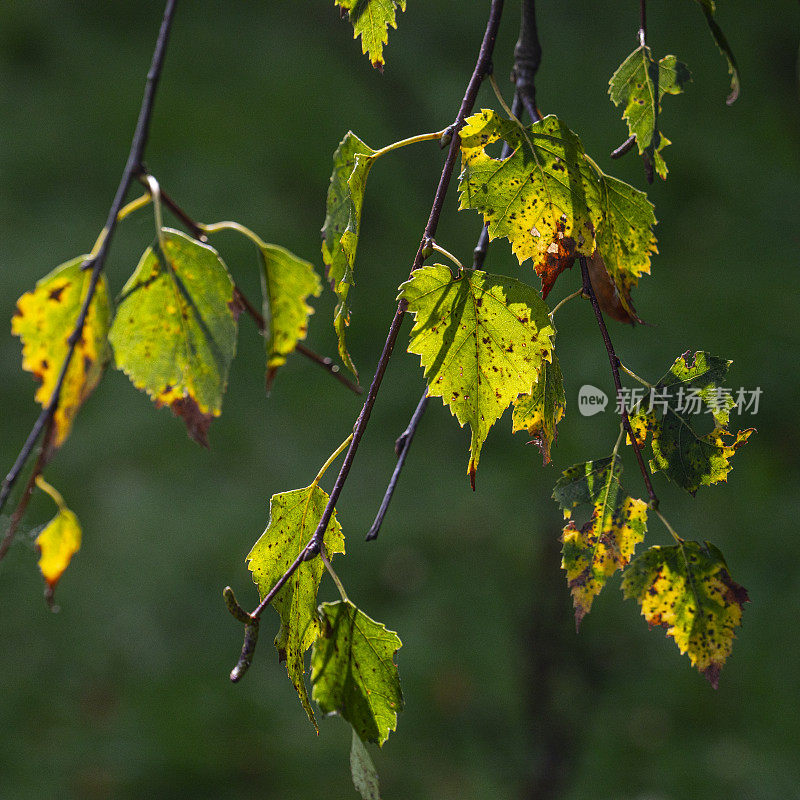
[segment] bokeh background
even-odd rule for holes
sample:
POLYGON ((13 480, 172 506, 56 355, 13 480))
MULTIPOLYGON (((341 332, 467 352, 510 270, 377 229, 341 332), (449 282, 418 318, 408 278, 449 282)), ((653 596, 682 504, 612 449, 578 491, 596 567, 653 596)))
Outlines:
MULTIPOLYGON (((670 178, 648 189, 657 211, 660 254, 637 292, 637 309, 653 327, 611 328, 618 353, 634 371, 655 380, 684 349, 706 349, 734 360, 730 385, 764 389, 754 438, 737 456, 728 483, 689 497, 657 478, 663 509, 683 537, 716 542, 752 600, 718 691, 713 691, 659 629, 651 632, 613 579, 577 636, 558 554, 559 514, 549 495, 561 468, 610 452, 618 425, 611 412, 585 419, 576 412, 577 390, 586 382, 613 392, 605 351, 587 303, 573 301, 559 313, 559 346, 569 405, 550 468, 504 418, 487 439, 474 495, 465 476, 468 437, 438 400, 431 402, 379 541, 363 542, 394 464, 393 441, 405 426, 423 387, 418 361, 398 346, 339 509, 349 548, 337 567, 353 599, 404 639, 399 661, 408 706, 386 748, 374 754, 386 798, 609 798, 629 800, 800 798, 798 449, 800 119, 797 73, 799 7, 796 2, 720 2, 718 18, 737 54, 743 78, 741 100, 727 108, 727 71, 694 2, 650 2, 650 42, 656 54, 677 53, 695 77, 684 96, 663 102, 670 178)), ((255 664, 240 686, 228 683, 243 631, 224 609, 220 590, 230 582, 248 608, 257 601, 243 558, 266 525, 270 494, 306 485, 353 424, 361 402, 298 355, 279 373, 271 398, 265 397, 263 344, 245 316, 222 418, 212 424, 210 452, 190 443, 180 423, 111 370, 85 407, 67 444, 46 472, 84 523, 84 543, 58 588, 59 615, 46 610, 32 539, 53 508, 38 496, 0 574, 0 796, 13 800, 121 798, 351 798, 348 726, 334 717, 314 735, 269 641, 278 618, 268 611, 255 664)), ((200 220, 236 219, 320 266, 318 246, 332 152, 349 127, 375 148, 415 133, 446 127, 455 115, 478 50, 489 2, 412 0, 389 44, 385 74, 372 70, 331 3, 196 1, 180 5, 155 111, 147 163, 166 189, 200 220)), ((102 225, 125 161, 162 8, 160 2, 11 2, 0 8, 0 317, 7 320, 0 338, 0 465, 9 467, 36 415, 31 377, 20 370, 20 347, 8 329, 16 298, 59 263, 89 249, 102 225)), ((608 160, 627 130, 606 96, 608 77, 636 44, 638 3, 539 2, 544 59, 538 79, 540 108, 563 117, 604 169, 645 189, 639 159, 608 160)), ((350 344, 368 383, 432 202, 443 156, 434 144, 424 144, 380 160, 370 177, 359 251, 350 344)), ((117 293, 152 237, 152 215, 144 210, 121 226, 107 266, 117 293)), ((451 189, 438 241, 467 260, 481 226, 476 215, 457 212, 451 189)), ((215 242, 248 295, 259 296, 256 262, 246 243, 224 235, 215 242)), ((508 0, 494 63, 506 93, 520 3, 508 0)), ((317 300, 308 344, 333 355, 331 293, 317 300)), ((487 268, 532 279, 500 241, 490 251, 487 268)), ((579 287, 575 269, 560 278, 554 299, 579 287)), ((667 544, 667 534, 654 519, 648 540, 667 544)), ((630 462, 626 488, 644 491, 630 462)), ((336 591, 326 578, 320 597, 333 600, 336 591)), ((495 102, 485 86, 478 104, 495 102)))

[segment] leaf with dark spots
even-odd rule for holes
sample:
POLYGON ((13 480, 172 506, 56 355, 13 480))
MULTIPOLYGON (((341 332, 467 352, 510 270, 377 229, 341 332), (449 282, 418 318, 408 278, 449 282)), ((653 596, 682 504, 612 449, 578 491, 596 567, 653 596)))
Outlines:
POLYGON ((468 473, 473 485, 482 446, 491 427, 518 396, 531 393, 543 366, 551 357, 555 332, 545 304, 533 288, 512 278, 466 269, 453 279, 448 267, 438 264, 416 270, 411 279, 400 287, 400 298, 407 299, 409 311, 416 316, 408 351, 420 356, 429 387, 428 395, 441 397, 462 426, 470 424, 471 440, 468 473), (477 306, 479 297, 485 302, 477 306))
POLYGON ((717 688, 721 669, 731 652, 736 628, 741 625, 743 605, 749 599, 744 588, 732 580, 723 556, 718 549, 708 542, 681 541, 678 545, 667 547, 653 546, 633 560, 624 574, 622 588, 626 599, 635 599, 641 606, 642 614, 651 627, 657 625, 667 627, 667 635, 673 638, 681 653, 686 653, 694 666, 717 688))
MULTIPOLYGON (((34 398, 44 408, 50 401, 69 348, 69 339, 73 331, 91 280, 91 272, 81 270, 87 256, 80 256, 61 265, 39 281, 34 291, 25 294, 18 300, 16 312, 12 320, 12 333, 20 337, 23 347, 22 367, 41 381, 34 398)), ((62 385, 58 407, 54 416, 54 428, 51 445, 59 448, 67 437, 79 409, 100 381, 110 354, 108 335, 112 313, 105 276, 101 275, 91 302, 81 336, 77 343, 62 385)))
POLYGON ((396 10, 405 11, 406 5, 406 0, 336 0, 336 4, 340 9, 343 17, 346 12, 354 30, 354 38, 361 37, 362 52, 369 57, 372 66, 382 71, 384 63, 383 48, 388 42, 388 31, 390 27, 396 29, 396 10))
POLYGON ((527 431, 532 441, 541 451, 544 465, 549 464, 551 460, 550 453, 557 436, 556 425, 563 418, 566 404, 562 374, 557 357, 553 352, 552 363, 543 362, 541 371, 531 393, 518 396, 514 404, 512 432, 527 431))
POLYGON ((167 406, 185 420, 190 437, 206 446, 209 421, 220 414, 230 366, 235 353, 237 325, 233 311, 234 301, 233 283, 216 250, 175 230, 163 229, 163 244, 146 250, 137 268, 123 289, 119 310, 109 334, 117 366, 127 374, 135 386, 146 391, 158 406, 167 406))

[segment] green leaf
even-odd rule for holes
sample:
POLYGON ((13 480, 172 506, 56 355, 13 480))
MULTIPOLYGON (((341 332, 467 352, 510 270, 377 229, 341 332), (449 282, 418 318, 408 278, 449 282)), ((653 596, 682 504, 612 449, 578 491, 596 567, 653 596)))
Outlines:
POLYGON ((343 10, 347 12, 354 29, 354 38, 361 37, 362 52, 368 56, 373 67, 382 68, 384 63, 383 54, 383 48, 388 42, 388 30, 390 26, 396 30, 396 13, 398 6, 402 12, 406 9, 406 0, 336 0, 336 4, 343 10))
POLYGON ((563 418, 566 405, 566 401, 561 370, 557 357, 553 354, 551 363, 544 361, 538 378, 531 393, 520 395, 514 403, 512 433, 525 430, 542 453, 544 465, 550 464, 551 458, 551 448, 557 437, 556 425, 563 418))
POLYGON ((731 48, 724 34, 714 19, 715 11, 715 0, 696 0, 702 9, 712 36, 717 46, 727 60, 730 77, 730 93, 726 101, 729 106, 738 98, 740 91, 740 77, 737 63, 731 48))
POLYGON ((508 238, 520 263, 532 257, 534 269, 542 280, 542 295, 546 298, 558 275, 572 264, 576 256, 591 257, 597 249, 626 310, 634 317, 630 293, 641 275, 650 271, 650 255, 657 252, 652 229, 656 222, 652 206, 645 195, 627 184, 603 173, 585 153, 578 137, 558 118, 549 116, 527 128, 500 117, 492 110, 484 110, 467 119, 461 131, 462 171, 459 184, 461 209, 475 209, 483 215, 491 239, 502 237, 508 238), (504 139, 513 151, 507 159, 496 159, 487 154, 485 147, 504 139))
POLYGON ((395 632, 387 630, 384 625, 373 620, 348 601, 321 604, 319 611, 324 628, 322 635, 314 644, 311 660, 313 697, 324 714, 337 713, 350 723, 362 741, 383 744, 391 731, 396 730, 397 714, 404 706, 397 667, 393 657, 401 645, 401 641, 395 632))
POLYGON ((667 627, 667 635, 673 637, 681 653, 686 653, 695 667, 717 688, 720 671, 731 651, 736 627, 741 625, 743 603, 749 600, 746 590, 731 579, 724 558, 718 549, 709 543, 687 541, 668 547, 653 546, 634 559, 624 574, 622 588, 626 599, 635 599, 641 606, 643 615, 650 626, 661 625, 667 627))
POLYGON ((351 753, 350 757, 351 773, 354 786, 364 800, 380 800, 379 777, 365 745, 353 728, 352 733, 351 753))
POLYGON ((321 283, 312 265, 283 248, 275 245, 259 248, 262 270, 263 315, 266 324, 265 339, 267 354, 267 383, 270 384, 276 370, 286 362, 286 356, 295 350, 297 342, 306 338, 308 318, 315 311, 306 301, 309 296, 319 297, 321 290, 321 283))
POLYGON ((622 460, 617 456, 576 465, 563 472, 554 489, 553 495, 569 521, 563 530, 562 568, 566 571, 568 584, 573 598, 577 628, 591 608, 593 601, 613 574, 628 565, 637 544, 643 540, 646 530, 647 504, 641 500, 629 497, 620 484, 622 460), (571 518, 574 507, 583 505, 592 505, 591 517, 580 530, 571 518))
MULTIPOLYGON (((92 270, 81 270, 82 265, 89 256, 80 256, 59 266, 38 282, 35 290, 20 297, 12 321, 12 333, 20 337, 22 344, 22 367, 33 374, 41 383, 35 394, 35 400, 44 408, 49 404, 69 348, 68 340, 74 328, 87 292, 92 270)), ((88 312, 82 335, 77 343, 61 389, 59 404, 54 416, 53 447, 60 447, 66 439, 79 409, 100 381, 110 354, 108 335, 112 313, 105 276, 101 275, 88 312)))
POLYGON ((116 316, 109 335, 118 368, 124 371, 136 387, 147 392, 158 407, 167 406, 185 421, 189 435, 200 444, 208 447, 207 434, 210 421, 220 413, 230 365, 235 353, 237 325, 233 309, 233 283, 224 264, 216 251, 176 230, 165 228, 163 232, 163 253, 158 243, 146 250, 133 274, 124 287, 116 316))
POLYGON ((512 278, 466 269, 453 279, 448 267, 438 264, 419 269, 400 288, 400 298, 404 298, 415 318, 408 350, 420 356, 429 385, 428 396, 441 397, 462 426, 467 422, 471 429, 471 454, 468 471, 473 486, 482 446, 492 425, 519 395, 531 393, 545 361, 551 360, 555 331, 548 314, 548 308, 534 289, 512 278))
MULTIPOLYGON (((314 533, 329 499, 329 495, 316 484, 308 487, 274 495, 270 502, 270 519, 267 529, 254 545, 246 560, 262 600, 275 585, 306 546, 314 533)), ((316 612, 318 591, 325 565, 319 557, 302 563, 272 601, 272 606, 280 616, 281 626, 274 642, 281 661, 285 659, 288 674, 313 725, 317 726, 304 681, 304 654, 320 634, 320 623, 316 612)), ((344 536, 334 511, 324 536, 324 545, 330 558, 336 553, 344 553, 344 536)))
POLYGON ((660 151, 670 142, 660 133, 658 120, 661 110, 661 100, 666 93, 675 95, 682 93, 684 85, 692 78, 686 66, 671 54, 655 62, 649 47, 640 46, 629 55, 611 78, 609 92, 612 101, 616 106, 625 103, 623 117, 627 123, 630 134, 635 136, 640 155, 646 152, 661 178, 666 178, 667 169, 660 151))
POLYGON ((334 326, 337 333, 340 356, 349 370, 357 376, 356 370, 346 346, 346 328, 350 322, 349 290, 354 283, 353 270, 359 234, 361 213, 367 177, 373 162, 374 151, 350 131, 340 143, 334 154, 333 167, 326 203, 326 216, 322 230, 322 254, 328 277, 339 300, 334 313, 334 326))
POLYGON ((732 468, 730 460, 734 453, 755 432, 753 428, 741 430, 734 436, 727 428, 730 412, 735 403, 724 382, 731 362, 702 351, 691 354, 688 350, 677 359, 631 418, 635 436, 641 447, 650 433, 653 456, 650 461, 651 471, 663 471, 667 477, 693 495, 702 486, 708 486, 724 481, 732 468), (705 434, 697 431, 696 421, 707 415, 714 421, 714 428, 705 434))

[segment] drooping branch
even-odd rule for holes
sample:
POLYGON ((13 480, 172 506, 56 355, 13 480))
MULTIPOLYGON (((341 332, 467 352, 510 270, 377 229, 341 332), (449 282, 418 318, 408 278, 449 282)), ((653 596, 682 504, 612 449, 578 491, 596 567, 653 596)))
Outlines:
MULTIPOLYGON (((272 589, 249 616, 256 621, 273 598, 304 560, 309 560, 317 556, 321 547, 323 538, 337 501, 346 482, 360 442, 366 429, 380 386, 400 330, 407 307, 407 301, 401 300, 394 315, 364 404, 353 429, 353 438, 318 525, 308 544, 272 589)), ((492 0, 489 16, 476 63, 452 128, 452 135, 428 220, 411 269, 412 273, 421 267, 424 260, 423 252, 428 241, 434 239, 460 147, 460 138, 458 134, 474 105, 479 88, 486 75, 491 71, 492 56, 505 0, 492 0)), ((251 648, 252 642, 246 639, 244 648, 251 648)))
POLYGON ((72 356, 81 337, 91 303, 98 285, 116 227, 118 214, 124 203, 130 184, 143 170, 142 162, 147 142, 155 97, 162 70, 177 0, 167 0, 149 71, 147 75, 142 102, 127 161, 107 218, 104 230, 105 234, 96 253, 83 264, 83 269, 91 271, 87 291, 73 329, 69 337, 67 354, 61 368, 51 397, 34 424, 13 466, 4 480, 0 489, 0 510, 4 506, 14 486, 18 480, 40 437, 54 416, 59 404, 62 389, 72 356))
MULTIPOLYGON (((586 257, 580 256, 580 262, 584 294, 590 299, 607 352, 618 399, 622 397, 622 385, 619 372, 620 363, 613 346, 596 296, 592 287, 586 257)), ((620 403, 620 414, 623 426, 630 440, 649 495, 651 508, 658 510, 659 501, 654 491, 648 470, 645 465, 639 444, 633 432, 625 404, 620 403)))

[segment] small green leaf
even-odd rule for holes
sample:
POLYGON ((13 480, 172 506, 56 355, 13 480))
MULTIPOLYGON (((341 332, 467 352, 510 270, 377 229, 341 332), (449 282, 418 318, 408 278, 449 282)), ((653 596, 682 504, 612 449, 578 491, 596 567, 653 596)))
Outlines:
POLYGON ((640 446, 645 443, 648 434, 652 434, 651 444, 653 455, 650 461, 651 471, 663 471, 667 477, 693 495, 702 486, 708 486, 724 481, 732 468, 730 460, 734 453, 756 431, 752 428, 741 430, 734 436, 727 428, 730 412, 735 403, 724 382, 731 362, 702 351, 693 354, 688 351, 676 360, 631 418, 634 433, 640 446), (703 434, 697 432, 695 421, 709 415, 714 423, 713 430, 703 434))
POLYGON ((337 713, 350 723, 362 741, 383 744, 391 731, 396 730, 398 712, 403 710, 404 704, 394 655, 401 646, 401 641, 395 632, 387 630, 384 625, 373 620, 348 601, 321 604, 319 611, 323 626, 322 636, 314 643, 311 660, 313 697, 324 714, 337 713))
POLYGON ((477 210, 483 215, 490 238, 507 237, 520 263, 532 257, 534 269, 542 280, 542 295, 546 297, 560 273, 572 265, 576 256, 591 257, 597 249, 626 310, 634 317, 630 293, 641 275, 650 271, 650 255, 657 252, 652 229, 656 222, 652 206, 645 195, 627 184, 603 173, 585 153, 578 137, 558 118, 549 116, 527 128, 500 117, 492 110, 484 110, 468 118, 461 131, 462 169, 459 186, 460 208, 477 210), (484 149, 500 139, 511 145, 512 153, 507 159, 494 159, 484 149))
POLYGON ((364 744, 353 727, 350 759, 352 779, 354 786, 364 800, 380 800, 379 778, 373 762, 364 744))
POLYGON ((717 688, 720 671, 731 651, 736 627, 741 625, 743 603, 749 600, 746 590, 731 579, 724 558, 718 549, 709 543, 687 541, 671 547, 651 547, 633 560, 624 574, 622 588, 626 599, 635 599, 641 606, 643 615, 650 626, 659 625, 667 627, 667 635, 673 637, 681 653, 688 655, 692 664, 717 688))
POLYGON ((727 60, 730 77, 730 93, 726 101, 729 106, 738 99, 740 91, 740 77, 737 63, 727 39, 715 20, 715 0, 696 0, 702 9, 712 36, 717 46, 727 60))
POLYGON ((545 304, 533 288, 512 278, 464 268, 455 279, 447 267, 438 264, 419 269, 400 288, 400 297, 405 298, 415 319, 408 351, 420 356, 429 385, 428 396, 441 397, 462 426, 467 422, 471 429, 471 455, 468 470, 473 485, 482 446, 490 428, 519 395, 531 393, 545 361, 550 360, 555 332, 545 304))
MULTIPOLYGON (((308 487, 274 495, 270 502, 270 519, 267 529, 254 545, 246 560, 262 600, 273 587, 306 546, 314 533, 329 499, 329 495, 316 484, 308 487)), ((274 641, 280 660, 285 660, 288 674, 313 725, 317 725, 307 692, 304 677, 304 654, 320 634, 320 623, 316 612, 318 591, 325 565, 319 557, 302 563, 272 601, 272 606, 281 617, 281 627, 274 641)), ((323 539, 327 554, 332 558, 335 553, 344 553, 344 536, 334 511, 323 539)))
POLYGON ((658 121, 661 110, 661 100, 664 94, 680 94, 691 76, 686 66, 672 55, 666 56, 656 63, 648 46, 640 46, 629 55, 611 78, 609 92, 612 101, 616 106, 625 103, 623 117, 627 123, 630 134, 635 135, 640 155, 647 152, 661 178, 666 178, 667 169, 660 151, 670 142, 660 132, 658 121))
MULTIPOLYGON (((68 340, 74 328, 87 292, 92 270, 81 270, 82 265, 89 256, 80 256, 61 265, 39 281, 35 289, 19 298, 15 314, 12 319, 12 333, 20 337, 23 347, 22 367, 33 374, 41 383, 35 394, 35 399, 44 409, 50 401, 69 348, 68 340)), ((53 447, 60 447, 67 437, 79 409, 100 381, 110 354, 108 335, 112 314, 106 278, 101 275, 88 312, 81 337, 78 341, 61 389, 59 404, 54 416, 53 447)))
POLYGON ((563 417, 566 405, 566 401, 561 370, 557 357, 553 354, 551 363, 544 361, 538 378, 531 393, 520 395, 514 403, 512 426, 512 433, 525 430, 542 453, 544 466, 551 462, 550 452, 557 436, 556 426, 563 417))
POLYGON ((613 574, 628 565, 637 544, 643 540, 646 531, 647 505, 642 500, 630 498, 619 483, 622 470, 622 460, 617 456, 614 460, 607 458, 576 465, 563 472, 554 489, 553 496, 569 520, 563 531, 562 567, 565 571, 575 607, 576 623, 578 628, 584 616, 590 611, 593 601, 613 574), (579 530, 571 518, 573 509, 581 505, 592 505, 590 520, 579 530))
POLYGON ((396 28, 396 13, 398 6, 401 11, 405 11, 406 5, 406 0, 336 0, 336 5, 347 12, 354 29, 354 38, 361 37, 362 47, 362 52, 368 56, 373 67, 382 68, 384 63, 383 54, 383 48, 388 42, 388 27, 396 28))
POLYGON ((220 414, 230 366, 235 353, 237 324, 233 311, 233 283, 216 250, 175 230, 165 228, 163 232, 163 252, 158 244, 146 250, 133 274, 124 287, 116 316, 109 335, 118 368, 125 372, 136 387, 145 391, 159 406, 168 406, 185 421, 189 435, 199 443, 208 447, 207 434, 210 421, 220 414))
POLYGON ((350 322, 349 290, 354 283, 353 270, 359 234, 361 213, 367 177, 373 162, 374 151, 350 131, 340 143, 334 154, 333 167, 326 203, 326 216, 322 230, 322 254, 328 277, 339 300, 334 313, 334 326, 337 333, 340 356, 349 370, 357 376, 356 370, 346 346, 346 328, 350 322))
POLYGON ((287 355, 295 349, 297 342, 306 338, 309 316, 315 311, 306 301, 309 296, 318 297, 321 292, 321 283, 312 265, 283 248, 275 245, 259 248, 262 270, 263 315, 266 324, 265 339, 267 354, 267 381, 269 385, 276 370, 285 363, 287 355))

